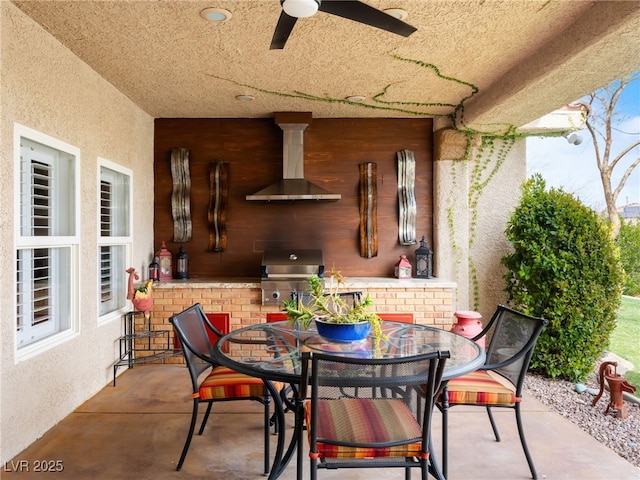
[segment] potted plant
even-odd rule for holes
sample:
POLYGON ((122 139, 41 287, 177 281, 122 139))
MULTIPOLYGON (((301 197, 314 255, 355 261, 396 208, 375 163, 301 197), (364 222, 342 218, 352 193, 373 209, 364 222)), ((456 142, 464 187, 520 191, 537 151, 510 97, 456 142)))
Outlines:
POLYGON ((289 321, 298 325, 302 328, 308 328, 312 321, 315 321, 319 334, 330 340, 339 341, 351 341, 362 340, 369 334, 373 335, 375 347, 379 346, 380 341, 383 337, 380 317, 369 309, 373 306, 373 302, 368 292, 363 298, 345 299, 340 294, 340 289, 345 286, 344 279, 340 273, 334 270, 331 274, 331 280, 329 288, 325 289, 322 279, 316 275, 311 276, 308 281, 308 287, 306 291, 308 295, 304 302, 300 299, 284 300, 284 307, 289 321))

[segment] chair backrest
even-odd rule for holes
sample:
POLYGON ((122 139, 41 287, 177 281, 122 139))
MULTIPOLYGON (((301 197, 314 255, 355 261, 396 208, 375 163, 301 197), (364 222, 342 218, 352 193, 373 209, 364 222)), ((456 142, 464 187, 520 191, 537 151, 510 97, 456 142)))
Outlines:
MULTIPOLYGON (((398 399, 406 404, 423 430, 423 449, 428 450, 428 438, 434 402, 440 386, 446 360, 450 355, 448 351, 437 352, 406 358, 372 359, 307 352, 303 352, 302 375, 303 383, 299 393, 302 398, 307 398, 307 391, 310 387, 311 410, 310 437, 316 439, 316 425, 323 420, 318 418, 318 400, 346 399, 398 399)), ((362 418, 349 418, 351 422, 368 422, 374 419, 362 418)), ((416 442, 414 439, 405 439, 405 443, 416 442)))
MULTIPOLYGON (((230 317, 229 313, 217 312, 219 313, 205 313, 207 318, 216 331, 221 333, 222 335, 229 333, 230 317)), ((207 332, 211 343, 215 343, 221 335, 212 330, 207 328, 207 332)), ((180 341, 177 335, 174 335, 173 346, 174 351, 177 352, 182 348, 180 341)), ((222 348, 226 354, 229 350, 228 345, 222 348)))
POLYGON ((546 319, 530 316, 502 305, 499 305, 491 320, 482 332, 490 339, 486 354, 485 369, 489 369, 497 372, 506 378, 516 386, 518 395, 520 395, 523 381, 529 366, 530 360, 537 340, 542 330, 549 323, 546 319))
POLYGON ((169 320, 173 325, 175 333, 178 337, 182 346, 182 350, 190 373, 195 394, 198 390, 198 378, 204 371, 213 366, 217 365, 213 356, 213 346, 208 332, 211 331, 217 336, 222 336, 222 332, 218 331, 209 321, 200 304, 197 303, 175 315, 171 316, 169 320))

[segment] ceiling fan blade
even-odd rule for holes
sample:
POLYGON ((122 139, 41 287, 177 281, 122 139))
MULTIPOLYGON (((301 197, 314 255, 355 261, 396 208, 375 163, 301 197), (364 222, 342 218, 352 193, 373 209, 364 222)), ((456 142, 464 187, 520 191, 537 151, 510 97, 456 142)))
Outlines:
POLYGON ((398 19, 360 1, 338 0, 324 0, 320 3, 319 10, 331 14, 365 24, 403 36, 407 37, 418 29, 398 19))
POLYGON ((275 29, 272 39, 270 47, 271 50, 276 49, 283 49, 297 20, 297 17, 292 17, 282 11, 275 29))

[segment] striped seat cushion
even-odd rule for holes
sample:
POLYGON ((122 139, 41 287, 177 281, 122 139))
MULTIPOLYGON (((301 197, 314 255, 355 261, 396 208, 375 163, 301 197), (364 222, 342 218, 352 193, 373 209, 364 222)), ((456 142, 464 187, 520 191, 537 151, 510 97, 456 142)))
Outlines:
POLYGON ((448 383, 449 404, 465 404, 472 405, 476 404, 485 405, 512 405, 522 399, 516 397, 514 388, 499 376, 488 371, 482 370, 478 370, 471 373, 452 379, 448 383))
MULTIPOLYGON (((264 397, 266 389, 262 379, 239 373, 226 367, 216 366, 212 370, 199 387, 199 398, 202 400, 210 400, 230 398, 264 397)), ((282 385, 274 381, 274 385, 278 391, 282 389, 282 385)))
MULTIPOLYGON (((422 432, 420 427, 406 405, 400 399, 362 399, 345 398, 332 400, 318 400, 317 449, 318 458, 362 458, 385 457, 421 457, 421 443, 422 432), (385 444, 401 440, 409 441, 405 444, 395 446, 361 447, 334 445, 326 441, 337 441, 343 443, 374 444, 385 444)), ((311 401, 305 401, 305 420, 310 426, 311 401)), ((311 431, 308 427, 308 434, 311 435, 311 431)))

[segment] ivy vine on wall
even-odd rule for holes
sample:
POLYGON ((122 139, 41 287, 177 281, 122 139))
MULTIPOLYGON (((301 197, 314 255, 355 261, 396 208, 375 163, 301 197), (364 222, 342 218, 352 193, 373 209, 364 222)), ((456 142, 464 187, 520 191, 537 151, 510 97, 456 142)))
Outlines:
MULTIPOLYGON (((355 103, 346 99, 311 94, 302 91, 282 92, 270 90, 216 75, 208 74, 214 78, 270 95, 328 103, 347 104, 353 107, 395 112, 418 116, 448 117, 454 129, 464 134, 467 140, 464 157, 454 160, 452 171, 452 194, 447 197, 453 199, 458 190, 457 165, 465 165, 469 162, 473 162, 470 177, 470 186, 467 201, 470 218, 469 230, 468 259, 469 269, 468 278, 473 290, 473 309, 479 309, 479 287, 478 272, 470 252, 475 241, 478 219, 478 204, 484 190, 501 168, 517 139, 526 138, 526 134, 518 133, 515 125, 491 125, 492 132, 483 132, 466 127, 464 119, 464 104, 480 92, 476 85, 454 77, 444 75, 436 65, 390 53, 390 56, 398 61, 411 63, 434 74, 440 79, 467 88, 469 92, 456 104, 437 102, 414 102, 386 101, 385 97, 393 84, 387 84, 367 102, 355 103), (429 110, 446 108, 451 109, 451 113, 445 115, 429 110)), ((463 248, 455 242, 455 208, 450 204, 446 209, 448 226, 451 230, 452 246, 456 258, 455 265, 455 273, 458 277, 463 248)), ((544 133, 545 136, 561 136, 564 132, 544 133)))

